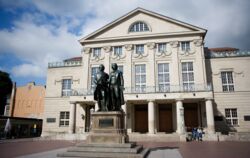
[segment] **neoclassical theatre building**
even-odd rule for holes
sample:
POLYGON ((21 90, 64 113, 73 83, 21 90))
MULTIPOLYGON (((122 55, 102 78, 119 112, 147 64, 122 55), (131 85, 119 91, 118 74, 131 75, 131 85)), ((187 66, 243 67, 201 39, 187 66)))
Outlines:
POLYGON ((48 67, 43 128, 43 136, 61 133, 74 133, 87 135, 91 127, 91 113, 97 105, 93 98, 94 85, 93 80, 100 64, 105 65, 105 72, 110 73, 112 63, 117 63, 119 70, 123 72, 125 88, 124 93, 126 103, 122 107, 126 115, 126 123, 127 131, 131 138, 138 136, 159 136, 170 135, 178 137, 189 131, 194 127, 202 127, 207 135, 213 135, 217 132, 223 133, 234 132, 250 132, 250 52, 240 50, 232 48, 223 48, 211 49, 203 47, 207 30, 181 21, 140 8, 137 8, 78 41, 82 46, 81 56, 65 60, 61 62, 49 63, 48 67))

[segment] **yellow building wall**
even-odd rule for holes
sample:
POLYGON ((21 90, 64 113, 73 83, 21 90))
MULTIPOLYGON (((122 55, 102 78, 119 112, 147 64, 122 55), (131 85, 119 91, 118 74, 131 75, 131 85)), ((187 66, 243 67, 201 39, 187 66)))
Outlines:
POLYGON ((42 119, 43 117, 44 107, 45 87, 43 86, 36 86, 34 82, 31 82, 26 85, 21 87, 17 87, 15 92, 14 103, 11 110, 13 110, 13 117, 17 117, 34 118, 42 119))

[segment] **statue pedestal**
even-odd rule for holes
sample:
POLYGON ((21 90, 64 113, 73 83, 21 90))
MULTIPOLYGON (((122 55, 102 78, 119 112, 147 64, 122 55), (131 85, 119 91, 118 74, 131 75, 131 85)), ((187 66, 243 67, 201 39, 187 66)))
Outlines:
POLYGON ((91 114, 92 120, 92 125, 91 132, 87 138, 87 143, 108 143, 117 144, 115 143, 121 144, 128 143, 128 136, 126 132, 124 120, 124 116, 125 116, 124 112, 120 111, 111 111, 107 112, 94 112, 91 114))
POLYGON ((81 143, 72 148, 68 149, 67 152, 59 153, 56 155, 59 157, 74 157, 103 158, 144 158, 149 153, 149 149, 145 149, 140 145, 136 145, 136 143, 128 143, 128 136, 126 132, 124 121, 124 112, 118 111, 112 111, 110 112, 93 112, 91 116, 92 118, 92 126, 90 134, 87 138, 87 142, 81 143))

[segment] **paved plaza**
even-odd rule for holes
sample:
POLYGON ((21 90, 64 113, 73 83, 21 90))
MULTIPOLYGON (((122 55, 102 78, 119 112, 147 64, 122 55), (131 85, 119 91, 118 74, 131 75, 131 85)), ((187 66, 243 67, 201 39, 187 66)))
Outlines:
MULTIPOLYGON (((142 145, 146 148, 150 148, 151 150, 147 157, 150 158, 196 158, 194 157, 203 158, 250 158, 250 149, 249 151, 250 142, 168 142, 164 143, 154 142, 137 142, 142 145)), ((56 157, 56 153, 65 151, 69 147, 75 145, 80 142, 72 141, 46 140, 31 140, 28 139, 24 140, 4 141, 0 141, 0 148, 1 158, 10 158, 14 157, 27 158, 49 158, 56 157)))

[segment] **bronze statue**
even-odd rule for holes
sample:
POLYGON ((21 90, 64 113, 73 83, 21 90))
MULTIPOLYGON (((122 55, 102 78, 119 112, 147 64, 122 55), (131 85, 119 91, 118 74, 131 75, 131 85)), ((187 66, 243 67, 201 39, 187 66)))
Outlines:
POLYGON ((109 87, 110 101, 110 105, 109 109, 115 111, 121 111, 121 104, 122 106, 125 102, 124 101, 123 89, 124 91, 124 82, 122 72, 118 70, 118 67, 116 63, 113 63, 112 66, 112 72, 110 73, 109 82, 109 87))
POLYGON ((105 68, 103 64, 102 63, 99 67, 99 71, 96 75, 94 81, 94 82, 96 85, 96 87, 94 93, 94 100, 98 101, 98 108, 100 108, 96 111, 108 111, 109 99, 109 90, 108 83, 109 75, 106 73, 104 71, 105 68))

